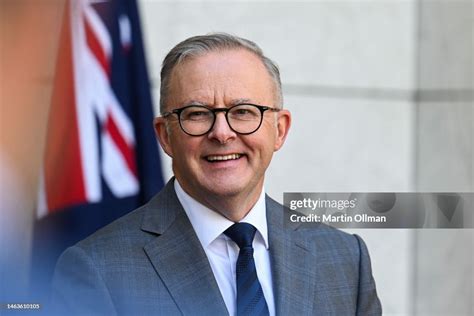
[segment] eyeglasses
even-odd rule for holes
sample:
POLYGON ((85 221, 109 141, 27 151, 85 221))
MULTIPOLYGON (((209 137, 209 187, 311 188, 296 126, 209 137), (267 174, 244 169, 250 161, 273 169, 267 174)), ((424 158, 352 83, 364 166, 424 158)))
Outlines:
POLYGON ((280 111, 280 109, 264 106, 252 104, 239 104, 228 108, 210 108, 206 106, 198 105, 191 105, 176 109, 162 114, 162 116, 166 118, 173 114, 177 114, 181 129, 187 134, 191 136, 201 136, 208 133, 214 127, 217 112, 224 112, 229 127, 235 132, 242 135, 248 135, 257 131, 262 124, 264 112, 268 110, 274 112, 280 111))

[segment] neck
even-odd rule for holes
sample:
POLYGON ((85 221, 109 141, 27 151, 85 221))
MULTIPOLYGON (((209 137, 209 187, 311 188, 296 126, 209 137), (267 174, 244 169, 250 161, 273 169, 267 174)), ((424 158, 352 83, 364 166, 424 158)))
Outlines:
POLYGON ((206 206, 212 210, 222 215, 231 221, 238 222, 242 220, 250 211, 254 206, 258 200, 260 196, 262 188, 254 191, 251 195, 232 197, 224 197, 226 198, 218 197, 212 197, 208 198, 204 201, 198 201, 206 206))
POLYGON ((214 194, 211 192, 204 192, 200 194, 195 193, 182 186, 181 186, 185 192, 197 201, 212 210, 220 214, 233 222, 238 222, 246 216, 254 206, 260 197, 263 187, 263 183, 255 187, 251 190, 244 192, 240 192, 236 194, 222 196, 214 194))

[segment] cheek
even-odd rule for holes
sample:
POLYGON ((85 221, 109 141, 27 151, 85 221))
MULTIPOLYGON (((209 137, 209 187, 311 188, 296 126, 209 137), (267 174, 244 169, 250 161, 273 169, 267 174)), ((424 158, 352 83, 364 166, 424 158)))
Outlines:
POLYGON ((196 164, 198 161, 200 156, 199 153, 200 145, 198 142, 194 142, 190 140, 191 141, 175 141, 172 145, 174 155, 174 159, 181 165, 185 165, 190 166, 196 164))
POLYGON ((266 125, 262 124, 262 133, 259 134, 259 142, 261 150, 266 156, 270 156, 271 158, 272 153, 275 151, 277 135, 277 129, 276 125, 274 121, 265 121, 266 125))
POLYGON ((275 145, 275 136, 271 133, 265 133, 256 138, 251 141, 247 142, 248 149, 250 148, 254 155, 254 157, 259 160, 255 162, 261 163, 268 164, 273 154, 275 145))

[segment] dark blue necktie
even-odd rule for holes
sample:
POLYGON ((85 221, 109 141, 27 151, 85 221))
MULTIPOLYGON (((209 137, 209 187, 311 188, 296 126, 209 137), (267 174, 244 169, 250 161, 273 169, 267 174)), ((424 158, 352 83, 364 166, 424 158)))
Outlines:
POLYGON ((252 225, 247 223, 235 223, 223 233, 233 240, 240 248, 239 254, 236 265, 237 302, 237 316, 250 315, 269 315, 268 307, 263 294, 262 288, 258 279, 253 255, 254 251, 252 244, 256 232, 256 228, 252 225))

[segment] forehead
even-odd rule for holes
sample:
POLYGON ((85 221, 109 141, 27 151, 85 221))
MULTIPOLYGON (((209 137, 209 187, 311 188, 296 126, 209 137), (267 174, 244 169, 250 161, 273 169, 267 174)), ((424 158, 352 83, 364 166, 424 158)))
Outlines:
POLYGON ((228 105, 237 100, 247 100, 251 102, 269 105, 274 102, 274 85, 271 77, 261 60, 253 53, 243 49, 210 52, 203 55, 191 58, 176 66, 171 75, 169 90, 169 105, 174 107, 184 105, 188 103, 203 103, 209 105, 228 105))

